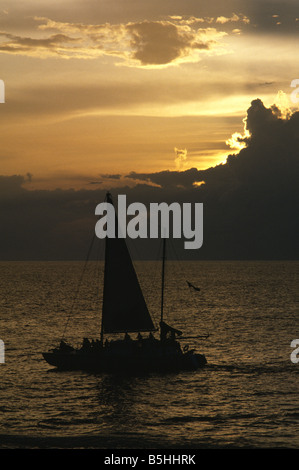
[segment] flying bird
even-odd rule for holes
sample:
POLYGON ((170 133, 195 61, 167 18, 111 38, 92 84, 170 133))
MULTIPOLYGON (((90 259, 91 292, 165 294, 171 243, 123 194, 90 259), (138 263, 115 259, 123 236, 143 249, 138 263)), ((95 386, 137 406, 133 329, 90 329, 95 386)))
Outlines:
POLYGON ((188 281, 186 281, 189 287, 194 289, 196 291, 200 291, 200 288, 197 287, 192 284, 188 281))

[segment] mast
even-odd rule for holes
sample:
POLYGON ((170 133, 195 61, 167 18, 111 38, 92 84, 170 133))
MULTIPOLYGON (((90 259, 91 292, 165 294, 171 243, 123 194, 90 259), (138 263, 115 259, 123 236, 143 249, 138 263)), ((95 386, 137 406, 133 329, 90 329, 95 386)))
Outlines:
MULTIPOLYGON (((103 308, 104 300, 104 296, 103 294, 102 307, 101 324, 100 340, 103 345, 104 331, 104 321, 103 308)), ((106 269, 107 264, 106 261, 107 256, 106 253, 106 245, 107 243, 105 239, 105 254, 104 271, 104 283, 105 285, 106 269)))
POLYGON ((161 316, 160 321, 161 329, 162 331, 163 314, 164 300, 164 292, 165 274, 165 266, 166 248, 166 240, 167 239, 163 238, 163 246, 162 265, 162 277, 161 296, 161 316))
MULTIPOLYGON (((103 345, 104 331, 104 319, 103 310, 104 296, 103 294, 102 307, 101 323, 100 340, 103 345)), ((104 271, 104 284, 102 285, 105 285, 105 279, 107 275, 106 270, 107 272, 107 236, 105 239, 105 252, 104 271)), ((108 192, 106 193, 105 202, 108 202, 108 198, 111 198, 111 194, 108 192)))

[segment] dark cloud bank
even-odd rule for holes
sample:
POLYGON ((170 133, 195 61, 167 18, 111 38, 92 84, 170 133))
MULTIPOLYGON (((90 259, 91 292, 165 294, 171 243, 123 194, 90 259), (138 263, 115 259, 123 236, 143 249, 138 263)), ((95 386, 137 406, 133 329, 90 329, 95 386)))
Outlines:
MULTIPOLYGON (((197 202, 204 202, 204 243, 200 250, 183 250, 181 241, 177 243, 176 250, 179 257, 189 259, 230 259, 234 260, 253 259, 299 259, 299 225, 298 218, 299 196, 299 112, 295 112, 284 119, 276 107, 266 108, 258 98, 252 102, 247 114, 246 126, 250 134, 246 141, 247 146, 236 155, 229 155, 226 164, 200 171, 194 168, 181 172, 166 171, 146 174, 131 173, 126 176, 139 182, 134 188, 124 187, 112 192, 116 200, 117 194, 126 194, 128 202, 197 202), (194 183, 202 181, 206 183, 196 187, 194 183)), ((0 207, 1 213, 0 258, 4 260, 56 260, 85 259, 97 219, 94 214, 95 206, 104 199, 105 190, 79 190, 28 191, 23 187, 27 177, 17 176, 0 176, 0 207)), ((140 258, 155 257, 158 243, 140 240, 134 254, 140 258)))

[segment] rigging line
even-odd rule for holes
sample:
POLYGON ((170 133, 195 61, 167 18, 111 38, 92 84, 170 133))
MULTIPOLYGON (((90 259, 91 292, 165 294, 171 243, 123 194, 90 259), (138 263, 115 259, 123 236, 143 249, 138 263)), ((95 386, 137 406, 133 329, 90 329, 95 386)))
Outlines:
MULTIPOLYGON (((133 255, 135 254, 138 258, 136 260, 132 259, 135 271, 140 285, 147 286, 146 275, 144 279, 143 273, 143 269, 138 268, 138 263, 135 261, 140 261, 144 263, 152 262, 150 271, 147 268, 146 272, 153 271, 153 279, 158 280, 161 272, 162 246, 162 238, 159 238, 159 243, 149 243, 147 246, 148 259, 143 260, 141 254, 140 250, 136 243, 134 244, 130 244, 130 241, 126 239, 128 251, 133 255)), ((148 307, 150 312, 152 310, 150 306, 153 302, 150 294, 146 288, 142 289, 144 298, 148 307)), ((152 319, 154 324, 159 324, 159 321, 161 309, 161 304, 157 305, 158 314, 151 313, 152 319)), ((153 311, 157 310, 155 308, 153 311)))
MULTIPOLYGON (((163 239, 159 238, 159 242, 155 240, 150 240, 154 243, 150 243, 147 248, 148 250, 148 259, 144 260, 145 263, 150 263, 149 267, 146 271, 149 276, 157 282, 160 282, 161 267, 162 251, 162 240, 163 239)), ((153 311, 152 316, 154 324, 159 324, 160 315, 161 311, 161 307, 160 298, 159 299, 155 296, 153 301, 151 292, 152 290, 150 287, 149 289, 145 289, 144 294, 148 304, 153 306, 149 309, 153 311), (158 301, 157 306, 156 301, 158 301)), ((151 280, 151 282, 151 288, 153 285, 151 280)), ((145 280, 145 286, 147 283, 145 280)), ((158 290, 158 284, 157 287, 158 290)))
POLYGON ((65 326, 61 340, 63 340, 64 339, 66 330, 71 316, 73 312, 74 306, 77 300, 78 296, 86 269, 89 259, 90 255, 94 242, 96 236, 94 232, 93 237, 91 243, 89 247, 83 269, 77 288, 68 317, 65 326))
MULTIPOLYGON (((149 243, 146 248, 148 255, 148 259, 142 259, 141 252, 139 248, 137 243, 130 243, 130 240, 126 239, 127 247, 132 259, 132 261, 136 274, 140 286, 145 286, 142 290, 146 303, 150 311, 151 310, 150 306, 151 298, 148 291, 145 287, 147 284, 146 279, 146 275, 144 279, 144 276, 142 266, 146 263, 153 261, 155 262, 159 260, 159 255, 160 247, 158 247, 158 252, 155 257, 154 250, 155 243, 149 243), (141 262, 141 268, 137 265, 141 262), (137 255, 135 260, 134 255, 137 255)), ((161 266, 153 265, 154 271, 154 279, 156 279, 161 266)), ((156 323, 156 319, 154 315, 152 315, 154 324, 156 323)), ((141 247, 142 245, 142 239, 141 241, 141 247)))

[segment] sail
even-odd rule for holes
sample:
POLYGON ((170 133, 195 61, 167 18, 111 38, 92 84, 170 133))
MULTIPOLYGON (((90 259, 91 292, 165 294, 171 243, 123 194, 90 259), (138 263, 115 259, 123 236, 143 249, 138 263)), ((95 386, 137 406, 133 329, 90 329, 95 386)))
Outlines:
MULTIPOLYGON (((144 298, 129 252, 125 240, 117 237, 113 238, 106 237, 105 264, 102 321, 103 333, 115 333, 130 332, 153 331, 155 329, 144 298)), ((110 195, 107 195, 107 202, 112 203, 110 195)), ((117 215, 116 217, 116 231, 117 229, 117 215)))

